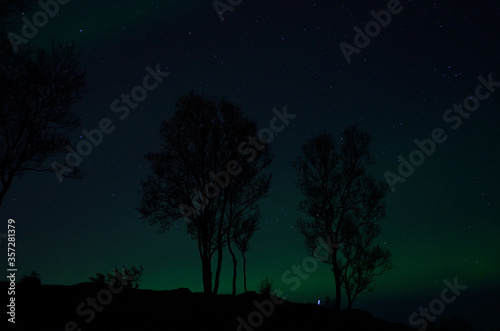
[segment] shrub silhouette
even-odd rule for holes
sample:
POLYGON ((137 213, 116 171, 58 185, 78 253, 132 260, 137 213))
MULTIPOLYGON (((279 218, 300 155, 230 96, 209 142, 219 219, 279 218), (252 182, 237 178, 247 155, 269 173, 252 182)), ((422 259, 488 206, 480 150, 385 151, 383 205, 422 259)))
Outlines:
POLYGON ((328 308, 333 308, 335 305, 335 299, 328 295, 327 295, 325 300, 320 304, 328 308))
POLYGON ((93 282, 97 283, 101 285, 103 285, 107 284, 106 275, 100 273, 96 273, 96 276, 93 276, 89 277, 89 280, 93 282))
POLYGON ((143 267, 137 268, 135 265, 128 269, 122 266, 121 273, 115 266, 112 273, 108 273, 105 275, 101 273, 96 273, 96 276, 89 277, 89 280, 98 284, 103 285, 109 284, 116 285, 120 283, 120 279, 124 280, 126 283, 122 284, 127 288, 139 288, 139 285, 142 280, 141 277, 143 271, 143 267))
POLYGON ((25 275, 21 277, 18 284, 22 287, 26 288, 30 290, 35 290, 41 287, 41 278, 39 273, 34 270, 32 270, 30 274, 25 275))
POLYGON ((266 277, 265 279, 261 279, 261 281, 259 287, 259 292, 263 295, 267 297, 270 297, 273 291, 273 281, 266 277))

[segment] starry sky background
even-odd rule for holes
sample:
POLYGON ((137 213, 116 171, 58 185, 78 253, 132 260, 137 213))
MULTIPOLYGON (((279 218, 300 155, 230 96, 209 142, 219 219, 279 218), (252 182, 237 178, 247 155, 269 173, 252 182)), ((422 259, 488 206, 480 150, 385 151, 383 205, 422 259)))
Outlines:
MULTIPOLYGON (((261 227, 250 243, 247 268, 249 289, 256 290, 261 279, 267 276, 293 301, 314 303, 334 293, 333 273, 323 264, 293 292, 281 279, 284 272, 307 257, 302 238, 295 227, 301 195, 294 183, 295 173, 290 164, 300 153, 300 145, 313 136, 327 131, 338 139, 342 130, 352 123, 373 136, 371 152, 377 162, 370 171, 381 180, 385 171, 397 172, 399 154, 405 157, 416 147, 412 140, 429 138, 433 129, 441 127, 449 138, 403 183, 387 196, 387 216, 381 223, 383 231, 378 241, 392 251, 395 269, 378 278, 375 292, 358 297, 355 306, 392 321, 407 323, 409 315, 440 295, 445 278, 469 286, 454 302, 446 306, 445 314, 462 316, 481 329, 500 324, 493 318, 499 310, 500 247, 499 194, 500 91, 494 92, 455 132, 442 119, 443 112, 475 91, 478 76, 491 74, 499 82, 500 5, 494 1, 400 1, 404 8, 348 65, 338 45, 343 41, 353 45, 354 25, 363 28, 372 18, 369 11, 385 9, 388 1, 244 1, 220 21, 210 1, 70 1, 29 43, 45 48, 53 37, 75 42, 81 54, 79 61, 86 71, 90 91, 73 107, 82 120, 82 126, 71 135, 76 146, 83 129, 95 129, 102 118, 109 117, 117 127, 80 165, 86 175, 83 180, 65 180, 60 184, 54 174, 28 174, 14 181, 0 209, 1 219, 16 218, 18 274, 38 270, 44 284, 73 284, 86 281, 97 272, 106 273, 115 266, 144 266, 142 288, 161 290, 183 287, 202 292, 201 265, 195 243, 185 234, 182 220, 168 233, 159 235, 156 228, 140 222, 136 208, 140 200, 140 181, 150 173, 143 154, 159 148, 159 122, 172 116, 177 98, 191 91, 225 98, 237 104, 262 127, 268 127, 274 107, 298 115, 270 144, 276 157, 268 170, 274 176, 268 197, 261 202, 261 227), (141 83, 147 66, 157 66, 171 74, 123 121, 109 109, 112 101, 141 83)), ((220 293, 231 293, 230 257, 226 254, 220 293)), ((243 289, 240 269, 237 291, 243 289)), ((21 14, 13 32, 19 33, 21 14)))

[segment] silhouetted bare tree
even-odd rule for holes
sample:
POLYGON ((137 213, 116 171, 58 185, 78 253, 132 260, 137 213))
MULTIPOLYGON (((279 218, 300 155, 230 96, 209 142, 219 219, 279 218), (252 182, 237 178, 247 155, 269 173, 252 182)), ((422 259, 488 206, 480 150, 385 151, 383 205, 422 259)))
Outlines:
MULTIPOLYGON (((237 247, 239 238, 245 237, 249 241, 253 234, 258 229, 259 211, 258 201, 266 195, 269 190, 269 185, 271 180, 271 176, 260 175, 255 180, 247 185, 246 189, 241 188, 237 185, 230 187, 232 194, 228 193, 228 201, 226 209, 225 221, 226 233, 226 243, 233 262, 233 273, 232 294, 236 296, 236 285, 237 267, 238 261, 232 247, 233 241, 237 247)), ((243 266, 246 268, 246 261, 243 266)))
MULTIPOLYGON (((229 200, 226 210, 227 246, 232 258, 233 264, 233 271, 232 294, 236 295, 237 260, 231 244, 233 241, 239 248, 245 241, 248 249, 248 243, 253 234, 258 228, 258 222, 260 215, 258 209, 258 203, 260 199, 266 195, 269 189, 271 175, 266 176, 261 175, 253 182, 248 185, 247 189, 239 189, 237 186, 233 187, 234 193, 229 200)), ((244 262, 244 285, 246 289, 246 259, 243 254, 244 262)))
MULTIPOLYGON (((65 147, 70 144, 68 132, 76 128, 80 123, 75 114, 71 111, 71 107, 81 96, 85 89, 85 73, 78 68, 74 44, 54 43, 50 51, 27 47, 16 54, 9 42, 2 33, 0 40, 0 180, 1 184, 0 195, 0 205, 14 178, 28 171, 45 172, 54 172, 53 168, 47 164, 47 160, 65 152, 65 147)), ((30 2, 22 1, 14 5, 12 1, 1 1, 0 6, 0 21, 18 9, 17 5, 30 2)), ((77 170, 65 175, 67 177, 81 177, 77 170)))
POLYGON ((374 277, 378 276, 386 272, 392 268, 391 257, 390 251, 379 246, 371 246, 373 240, 380 232, 379 224, 371 224, 361 228, 352 239, 346 239, 342 248, 342 253, 345 259, 339 261, 341 273, 341 286, 345 289, 348 302, 347 308, 350 309, 354 301, 359 294, 371 292, 375 289, 374 277))
POLYGON ((241 227, 236 230, 237 234, 235 237, 235 244, 238 249, 242 255, 243 261, 243 280, 245 294, 247 291, 246 266, 246 254, 249 249, 249 242, 255 231, 259 229, 258 225, 259 213, 255 212, 244 219, 239 226, 241 227))
POLYGON ((226 237, 219 240, 218 249, 218 261, 216 271, 216 280, 214 286, 214 292, 217 292, 220 277, 222 256, 222 248, 226 245, 232 258, 233 266, 232 294, 236 295, 237 258, 232 248, 232 243, 246 231, 249 235, 248 241, 257 228, 257 224, 252 230, 248 225, 250 221, 258 223, 259 216, 258 203, 267 193, 269 189, 271 179, 271 175, 258 175, 259 168, 247 168, 245 172, 238 175, 233 181, 225 190, 224 202, 222 204, 224 213, 219 220, 226 237))
MULTIPOLYGON (((343 131, 339 152, 335 141, 331 135, 322 134, 307 141, 302 147, 303 156, 299 157, 293 164, 298 173, 298 186, 305 198, 300 205, 300 210, 313 219, 308 221, 299 218, 297 225, 304 237, 307 250, 322 261, 330 265, 334 274, 336 294, 334 308, 340 309, 342 280, 347 268, 354 268, 358 273, 359 284, 347 282, 351 299, 355 292, 367 289, 364 285, 368 280, 371 285, 371 278, 374 274, 361 272, 361 263, 363 268, 375 267, 379 264, 366 261, 373 253, 369 247, 372 238, 377 232, 372 230, 375 225, 385 214, 385 205, 383 199, 387 188, 384 182, 377 182, 367 171, 367 166, 373 162, 368 149, 371 138, 368 134, 359 131, 354 125, 343 131), (324 254, 317 256, 319 242, 328 243, 328 249, 322 249, 324 254), (351 247, 351 243, 357 243, 359 246, 351 247)), ((345 279, 351 281, 353 277, 345 279)))
POLYGON ((175 112, 170 121, 163 121, 160 130, 162 138, 161 151, 146 154, 146 159, 150 162, 153 175, 142 182, 142 200, 138 209, 144 219, 148 219, 150 224, 158 224, 161 231, 168 230, 175 221, 184 218, 187 223, 187 232, 197 243, 202 266, 204 293, 218 293, 223 248, 228 244, 227 232, 232 229, 231 222, 238 221, 237 215, 228 213, 228 208, 233 204, 249 204, 243 200, 247 196, 235 194, 236 191, 246 192, 263 178, 258 174, 271 163, 270 147, 258 142, 256 123, 243 116, 241 108, 222 99, 215 100, 192 93, 179 98, 175 112), (214 283, 212 281, 211 259, 217 253, 217 265, 214 283), (227 220, 228 215, 235 219, 227 220))

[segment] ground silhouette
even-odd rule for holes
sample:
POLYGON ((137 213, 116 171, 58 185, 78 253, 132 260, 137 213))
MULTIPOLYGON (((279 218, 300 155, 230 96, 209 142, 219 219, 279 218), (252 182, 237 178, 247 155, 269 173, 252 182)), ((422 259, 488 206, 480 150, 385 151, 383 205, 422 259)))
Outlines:
MULTIPOLYGON (((260 330, 363 330, 408 331, 412 329, 405 325, 389 323, 373 317, 370 313, 358 310, 347 310, 334 313, 333 309, 311 304, 302 304, 285 301, 270 308, 268 298, 253 291, 235 296, 229 295, 208 295, 201 293, 194 293, 184 288, 166 291, 159 291, 128 288, 110 297, 103 295, 109 287, 90 282, 70 286, 54 285, 45 285, 23 288, 18 285, 16 289, 16 323, 9 326, 11 330, 80 330, 149 330, 260 330), (91 309, 87 301, 100 297, 104 304, 95 299, 98 309, 91 309), (265 314, 259 311, 256 304, 264 307, 265 314), (252 323, 246 324, 251 313, 254 319, 252 323), (75 311, 80 307, 80 315, 75 311), (257 326, 260 317, 261 325, 257 326)), ((2 291, 7 290, 8 282, 2 282, 2 291)))

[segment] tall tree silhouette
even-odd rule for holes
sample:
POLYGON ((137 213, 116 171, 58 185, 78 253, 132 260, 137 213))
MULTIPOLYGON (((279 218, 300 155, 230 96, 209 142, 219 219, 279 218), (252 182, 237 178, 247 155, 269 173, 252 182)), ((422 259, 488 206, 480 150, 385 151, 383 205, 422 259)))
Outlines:
MULTIPOLYGON (((372 138, 367 134, 359 131, 354 125, 344 130, 339 151, 333 136, 326 134, 321 134, 307 141, 302 147, 303 154, 293 164, 298 174, 298 186, 305 198, 300 205, 300 210, 309 216, 310 220, 298 219, 297 224, 299 229, 305 238, 305 244, 310 253, 316 255, 318 247, 318 242, 328 243, 328 249, 322 249, 323 254, 318 258, 331 266, 334 275, 336 295, 334 308, 340 309, 341 299, 342 277, 347 266, 358 270, 355 264, 361 265, 369 255, 369 245, 374 234, 379 234, 370 230, 385 214, 385 205, 383 200, 387 187, 383 181, 377 182, 367 171, 367 166, 374 163, 368 150, 372 138), (361 243, 355 249, 351 246, 353 242, 361 243), (370 233, 370 240, 365 239, 366 233, 370 233), (363 254, 364 259, 359 256, 363 254)), ((349 286, 351 297, 356 290, 349 286)), ((365 281, 370 280, 369 276, 364 278, 365 281)), ((373 264, 365 264, 365 268, 373 264)), ((365 287, 360 283, 359 288, 365 287)))
POLYGON ((228 244, 227 231, 231 230, 227 219, 229 206, 236 204, 245 204, 245 195, 235 194, 236 191, 246 192, 262 180, 268 181, 270 177, 264 177, 259 173, 271 163, 270 146, 258 142, 256 123, 243 116, 241 108, 223 99, 217 100, 191 93, 178 99, 176 109, 170 121, 163 121, 160 130, 162 141, 160 151, 148 153, 145 158, 150 162, 153 175, 142 182, 142 199, 138 209, 143 218, 148 220, 150 224, 158 224, 161 232, 168 230, 173 223, 183 218, 187 224, 187 232, 197 243, 202 265, 202 278, 205 293, 218 293, 223 248, 228 244), (211 261, 216 252, 217 266, 214 282, 211 261))
POLYGON ((246 254, 249 249, 249 242, 255 231, 259 229, 258 224, 259 214, 256 212, 250 215, 249 215, 241 222, 236 230, 235 240, 235 244, 237 248, 240 252, 242 256, 243 262, 243 280, 245 294, 247 291, 246 265, 246 254))
MULTIPOLYGON (((232 294, 236 295, 237 258, 232 248, 232 244, 238 236, 243 235, 243 231, 248 231, 252 230, 246 224, 254 219, 257 223, 259 218, 258 203, 267 193, 270 187, 271 175, 258 174, 262 169, 269 164, 270 160, 269 154, 263 155, 262 164, 254 164, 252 160, 249 166, 246 166, 242 173, 232 180, 230 185, 225 188, 221 203, 222 207, 219 214, 218 223, 219 229, 216 242, 217 250, 217 260, 216 273, 214 287, 214 293, 217 293, 220 280, 223 247, 227 246, 229 252, 231 256, 233 264, 232 294)), ((245 154, 241 142, 238 146, 239 154, 245 154)), ((246 138, 252 140, 257 137, 254 136, 246 138)), ((256 228, 250 234, 251 237, 256 228)), ((248 162, 248 159, 241 161, 248 162)))
MULTIPOLYGON (((69 132, 79 126, 80 122, 70 107, 81 97, 86 87, 84 72, 78 68, 74 44, 54 43, 49 51, 28 47, 15 53, 10 43, 2 33, 0 40, 0 106, 0 206, 16 175, 18 177, 28 171, 43 172, 54 172, 47 160, 66 152, 65 147, 70 145, 69 132)), ((21 5, 25 5, 31 1, 22 1, 14 5, 12 1, 3 1, 0 5, 0 20, 4 21, 21 5)), ((65 177, 79 177, 80 173, 76 170, 65 177)))
MULTIPOLYGON (((227 246, 232 258, 233 268, 232 295, 236 295, 237 259, 232 247, 232 242, 234 242, 237 248, 240 248, 245 241, 247 251, 249 241, 253 234, 258 228, 258 221, 260 216, 258 208, 258 201, 267 194, 269 187, 271 177, 262 175, 248 185, 247 189, 239 189, 237 185, 232 188, 234 193, 229 200, 225 219, 226 221, 227 246)), ((244 284, 246 289, 246 259, 243 254, 244 262, 244 284)))

